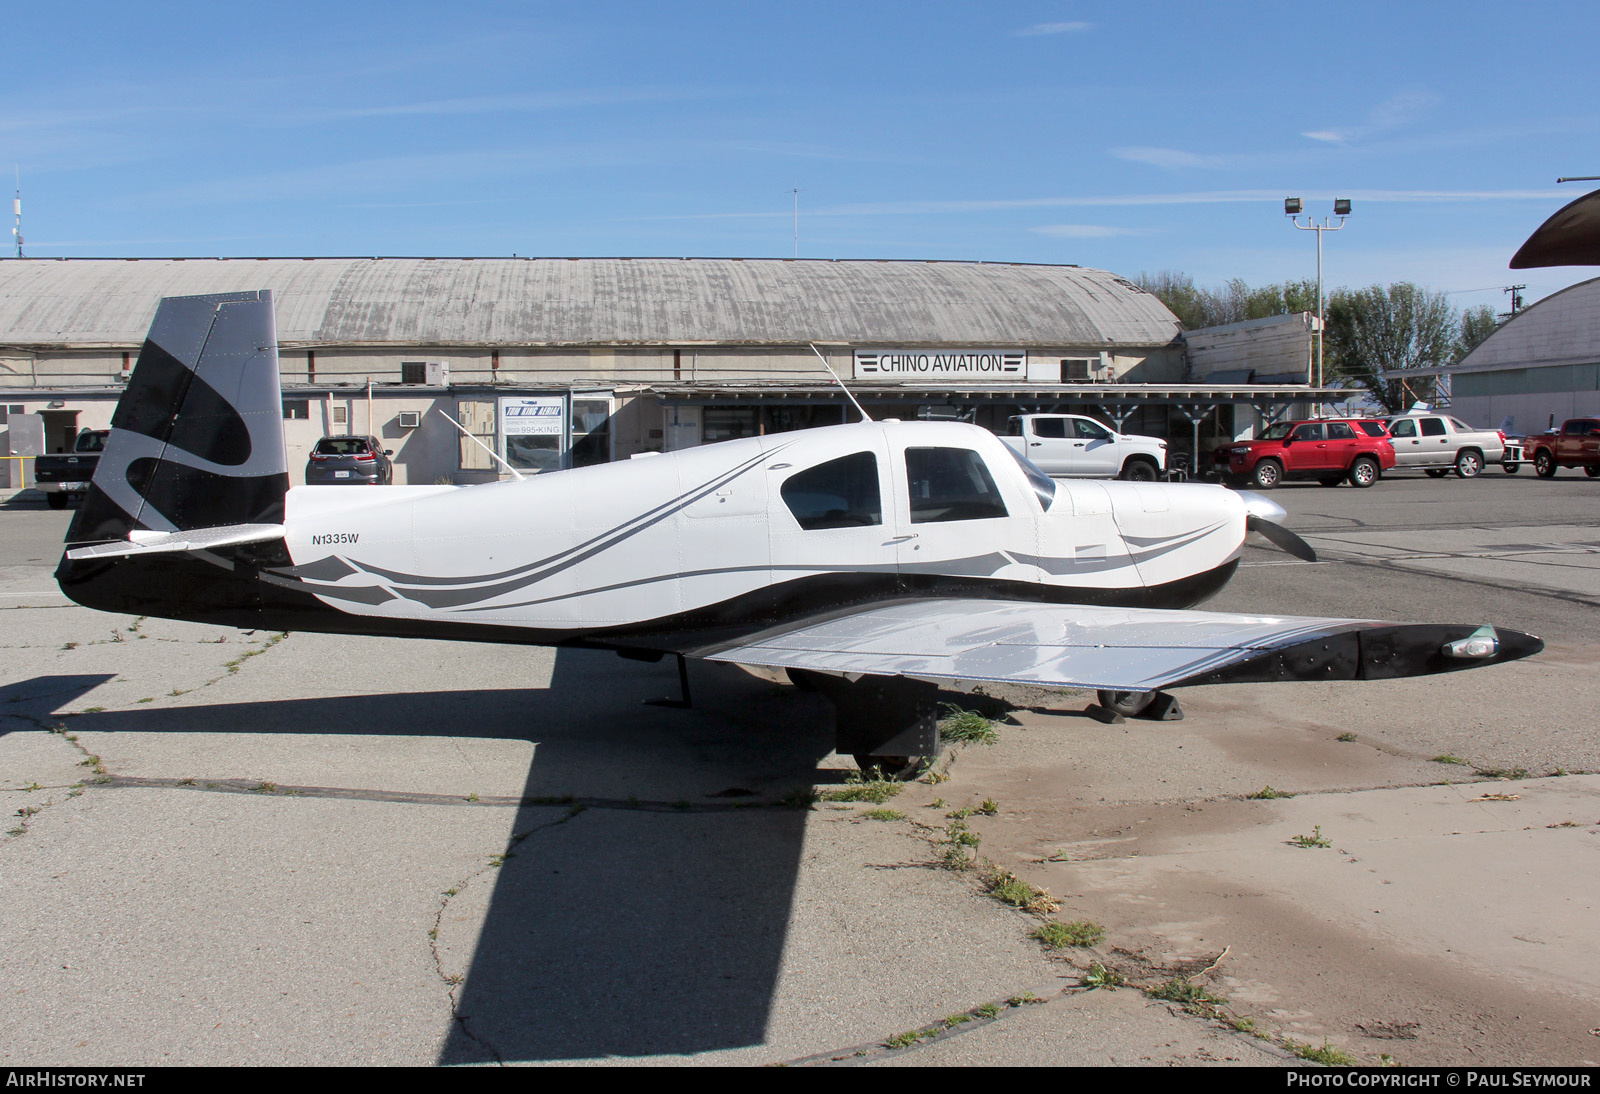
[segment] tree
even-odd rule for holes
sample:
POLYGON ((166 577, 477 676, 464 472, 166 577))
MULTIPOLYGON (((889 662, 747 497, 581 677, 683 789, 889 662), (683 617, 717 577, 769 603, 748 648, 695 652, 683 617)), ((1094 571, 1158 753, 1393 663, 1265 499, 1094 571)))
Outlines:
POLYGON ((1461 325, 1458 349, 1458 358, 1464 357, 1496 330, 1498 325, 1498 318, 1493 307, 1486 305, 1481 305, 1468 309, 1461 315, 1461 325))
POLYGON ((1198 288, 1189 275, 1171 271, 1163 271, 1155 275, 1141 274, 1138 279, 1139 286, 1157 297, 1176 315, 1187 331, 1300 311, 1316 312, 1316 284, 1314 280, 1290 281, 1252 289, 1243 279, 1232 279, 1219 289, 1198 288))
POLYGON ((1445 294, 1433 293, 1408 281, 1385 286, 1375 285, 1359 290, 1335 290, 1329 302, 1324 354, 1332 364, 1333 371, 1364 386, 1389 413, 1402 413, 1415 399, 1430 400, 1435 392, 1434 378, 1404 375, 1412 369, 1450 364, 1455 359, 1460 342, 1461 322, 1445 294))

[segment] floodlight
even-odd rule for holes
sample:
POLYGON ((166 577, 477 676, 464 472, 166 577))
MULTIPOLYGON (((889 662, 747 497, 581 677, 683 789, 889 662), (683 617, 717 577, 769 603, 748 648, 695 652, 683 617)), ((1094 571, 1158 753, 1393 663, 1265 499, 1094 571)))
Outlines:
POLYGON ((1334 205, 1334 211, 1335 215, 1344 216, 1350 215, 1351 211, 1351 200, 1347 198, 1336 199, 1334 205))
POLYGON ((1290 197, 1285 199, 1284 204, 1285 215, 1294 216, 1300 214, 1302 210, 1302 203, 1300 198, 1296 197, 1290 197))

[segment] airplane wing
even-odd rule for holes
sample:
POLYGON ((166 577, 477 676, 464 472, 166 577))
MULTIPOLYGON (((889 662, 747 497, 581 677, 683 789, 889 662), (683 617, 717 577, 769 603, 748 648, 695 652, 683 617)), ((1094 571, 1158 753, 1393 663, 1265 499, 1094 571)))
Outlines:
POLYGON ((929 599, 894 603, 766 633, 702 655, 710 660, 816 671, 842 675, 900 676, 935 681, 1011 682, 1058 688, 1146 691, 1182 685, 1286 680, 1395 678, 1449 671, 1526 657, 1544 648, 1541 640, 1522 633, 1468 625, 1398 624, 1367 620, 1288 617, 970 599, 929 599))

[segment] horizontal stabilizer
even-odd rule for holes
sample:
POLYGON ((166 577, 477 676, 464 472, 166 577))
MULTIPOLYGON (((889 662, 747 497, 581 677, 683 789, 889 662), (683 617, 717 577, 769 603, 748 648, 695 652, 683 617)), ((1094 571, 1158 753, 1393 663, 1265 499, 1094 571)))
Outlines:
POLYGON ((69 549, 65 557, 75 561, 163 553, 199 551, 222 547, 279 540, 286 534, 282 524, 242 524, 237 525, 163 533, 135 530, 130 533, 130 540, 69 549))

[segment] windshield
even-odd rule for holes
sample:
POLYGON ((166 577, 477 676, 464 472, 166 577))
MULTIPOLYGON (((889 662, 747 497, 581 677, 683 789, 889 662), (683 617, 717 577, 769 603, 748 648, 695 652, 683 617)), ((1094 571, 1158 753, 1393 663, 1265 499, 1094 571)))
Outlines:
POLYGON ((1022 468, 1042 509, 1048 512, 1056 493, 1056 483, 1036 465, 1009 446, 1003 446, 1022 468))

